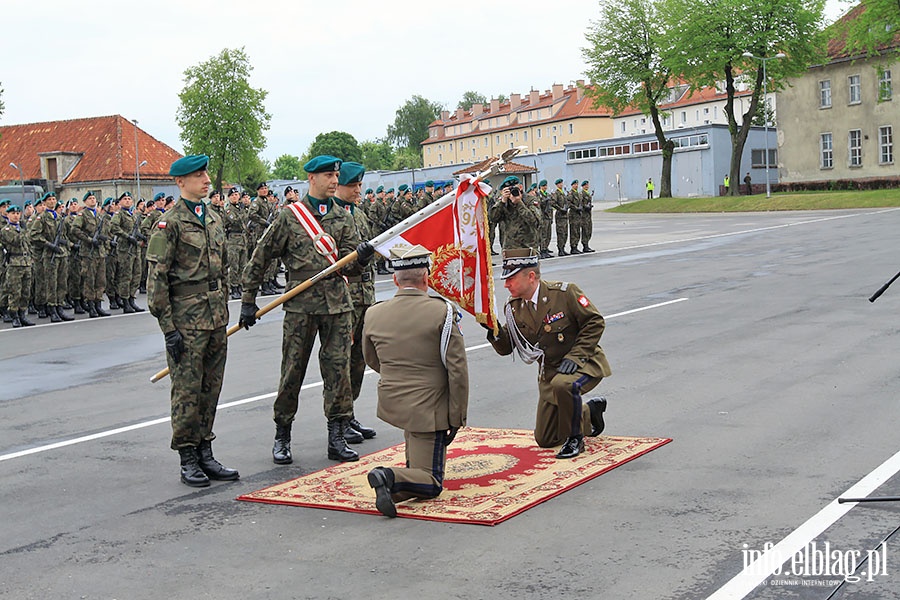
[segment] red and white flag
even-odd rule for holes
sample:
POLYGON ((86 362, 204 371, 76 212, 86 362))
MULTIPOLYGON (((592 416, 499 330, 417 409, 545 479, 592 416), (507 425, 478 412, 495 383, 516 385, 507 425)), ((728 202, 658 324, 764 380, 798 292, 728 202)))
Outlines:
POLYGON ((465 176, 454 192, 444 196, 372 240, 374 248, 385 257, 391 257, 391 249, 409 248, 418 244, 432 251, 432 267, 429 280, 430 287, 443 297, 458 304, 465 311, 473 315, 478 322, 494 329, 496 322, 491 255, 488 241, 486 198, 492 188, 474 176, 465 176))

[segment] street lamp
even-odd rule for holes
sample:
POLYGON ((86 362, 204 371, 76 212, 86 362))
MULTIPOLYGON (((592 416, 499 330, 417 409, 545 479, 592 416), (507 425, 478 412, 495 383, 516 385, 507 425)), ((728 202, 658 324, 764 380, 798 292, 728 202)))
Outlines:
POLYGON ((17 165, 15 163, 11 162, 9 166, 18 170, 20 175, 20 181, 22 188, 22 197, 21 201, 24 205, 25 200, 25 196, 24 177, 22 169, 17 165))
POLYGON ((140 185, 140 176, 139 172, 141 167, 145 166, 147 163, 146 159, 137 166, 136 172, 137 190, 137 197, 135 201, 135 205, 141 200, 140 185))
POLYGON ((139 164, 138 130, 138 121, 136 119, 132 120, 134 125, 135 145, 135 159, 136 169, 135 167, 137 190, 137 197, 135 203, 140 202, 140 178, 139 173, 140 167, 147 163, 145 161, 139 164))
POLYGON ((765 166, 766 188, 766 197, 771 198, 769 174, 769 158, 768 135, 768 112, 767 85, 766 64, 769 60, 778 59, 782 59, 787 56, 783 53, 779 52, 774 57, 760 57, 754 56, 751 52, 747 51, 742 54, 743 57, 754 59, 761 61, 763 68, 763 80, 764 92, 763 94, 764 108, 765 150, 765 166))

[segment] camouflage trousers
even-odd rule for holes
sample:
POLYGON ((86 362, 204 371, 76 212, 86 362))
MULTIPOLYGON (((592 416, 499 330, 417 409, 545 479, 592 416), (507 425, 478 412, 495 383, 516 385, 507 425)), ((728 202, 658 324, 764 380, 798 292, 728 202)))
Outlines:
POLYGON ((540 225, 540 250, 544 251, 549 250, 549 244, 550 244, 553 221, 552 216, 550 217, 542 217, 540 225))
POLYGON ((139 282, 140 287, 145 288, 147 284, 148 271, 147 252, 147 248, 146 244, 140 247, 140 259, 139 257, 141 273, 139 282))
POLYGON ((107 295, 111 297, 117 294, 117 262, 115 254, 117 250, 113 249, 109 255, 105 258, 106 282, 105 291, 107 295))
POLYGON ((244 241, 243 236, 239 234, 229 234, 226 243, 226 261, 228 273, 228 282, 229 286, 240 286, 241 282, 243 270, 248 261, 247 251, 244 241))
POLYGON ((579 223, 581 238, 582 249, 588 248, 592 235, 592 217, 590 209, 585 209, 579 216, 579 223))
POLYGON ((352 397, 354 403, 360 394, 365 371, 367 367, 363 354, 362 345, 362 338, 364 322, 364 318, 368 305, 354 305, 353 318, 352 343, 350 353, 350 382, 352 397))
POLYGON ((3 288, 3 293, 7 301, 7 305, 10 310, 23 310, 27 308, 31 297, 32 273, 32 268, 30 265, 20 266, 14 266, 10 265, 6 267, 6 273, 3 288))
POLYGON ((9 294, 7 289, 6 282, 7 277, 6 274, 8 268, 4 262, 0 261, 0 307, 7 307, 9 294))
POLYGON ((116 259, 117 277, 115 291, 122 298, 129 298, 135 296, 140 284, 141 269, 140 260, 140 254, 137 247, 133 246, 124 249, 120 246, 116 254, 116 259))
POLYGON ((274 420, 276 424, 285 425, 292 423, 297 412, 300 393, 315 340, 318 334, 320 344, 318 361, 323 383, 324 411, 327 420, 351 418, 353 414, 353 406, 350 382, 350 353, 353 319, 351 312, 328 315, 316 315, 286 311, 284 315, 281 374, 278 393, 274 403, 274 420))
POLYGON ((576 250, 581 240, 581 215, 580 211, 570 210, 569 215, 569 244, 571 250, 576 250))
POLYGON ((82 298, 82 264, 83 260, 80 255, 71 255, 68 261, 67 284, 67 293, 70 299, 77 300, 82 298))
POLYGON ((180 330, 184 340, 185 351, 176 365, 170 354, 166 352, 171 381, 171 422, 173 433, 170 447, 174 450, 198 446, 202 441, 215 439, 213 428, 217 405, 223 381, 227 352, 226 326, 211 330, 180 330))
POLYGON ((87 301, 101 301, 104 292, 106 288, 106 257, 88 255, 82 258, 81 262, 82 274, 82 292, 81 297, 87 301))
POLYGON ((36 303, 54 306, 63 305, 67 287, 67 257, 60 256, 56 255, 51 252, 45 252, 41 258, 41 275, 43 279, 43 284, 40 288, 43 295, 36 296, 36 303))
POLYGON ((569 219, 568 214, 557 211, 555 216, 556 236, 556 242, 559 253, 562 253, 565 249, 566 244, 568 240, 569 219))

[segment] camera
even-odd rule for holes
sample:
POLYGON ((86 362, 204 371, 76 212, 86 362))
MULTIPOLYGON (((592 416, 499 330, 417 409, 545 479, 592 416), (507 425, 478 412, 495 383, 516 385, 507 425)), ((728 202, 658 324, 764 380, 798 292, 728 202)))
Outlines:
POLYGON ((514 185, 513 185, 511 186, 510 187, 510 195, 514 197, 518 197, 520 195, 520 191, 518 187, 514 185))

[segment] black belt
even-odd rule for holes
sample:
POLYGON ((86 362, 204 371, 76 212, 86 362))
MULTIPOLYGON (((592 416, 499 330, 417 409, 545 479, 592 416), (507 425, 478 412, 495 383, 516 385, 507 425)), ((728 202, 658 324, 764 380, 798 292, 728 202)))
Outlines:
POLYGON ((14 256, 28 256, 28 254, 24 253, 7 253, 7 256, 13 257, 14 256))
POLYGON ((179 297, 202 293, 210 292, 219 290, 219 280, 212 280, 193 283, 183 283, 170 286, 170 296, 175 297, 179 297))
POLYGON ((230 236, 243 236, 243 232, 227 232, 227 235, 230 236))
POLYGON ((347 279, 348 283, 352 283, 367 282, 373 279, 371 272, 366 272, 361 275, 357 276, 348 276, 347 279))

